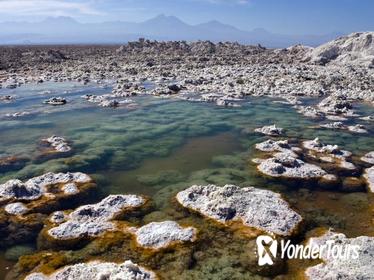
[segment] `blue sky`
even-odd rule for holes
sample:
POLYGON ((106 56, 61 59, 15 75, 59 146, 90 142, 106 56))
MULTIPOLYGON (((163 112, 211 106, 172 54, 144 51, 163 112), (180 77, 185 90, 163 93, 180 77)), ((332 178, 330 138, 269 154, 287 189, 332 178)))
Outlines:
POLYGON ((323 34, 333 32, 342 32, 346 33, 354 31, 374 30, 374 0, 74 0, 0 0, 0 21, 17 21, 28 20, 37 21, 49 16, 71 16, 82 22, 94 22, 118 20, 127 21, 143 21, 159 14, 174 15, 190 24, 196 24, 215 19, 235 26, 245 30, 251 30, 255 28, 264 28, 273 32, 288 34, 323 34))

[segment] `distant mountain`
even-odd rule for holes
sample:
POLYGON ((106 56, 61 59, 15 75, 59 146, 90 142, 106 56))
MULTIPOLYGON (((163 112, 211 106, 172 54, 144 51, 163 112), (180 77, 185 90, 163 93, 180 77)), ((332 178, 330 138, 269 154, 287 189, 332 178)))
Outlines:
POLYGON ((117 43, 119 44, 142 37, 149 39, 162 40, 185 40, 189 41, 202 40, 210 40, 214 42, 221 41, 235 41, 245 44, 259 44, 269 47, 286 47, 296 44, 300 44, 316 46, 336 38, 339 34, 313 35, 287 35, 271 33, 266 30, 259 28, 249 31, 244 31, 230 25, 224 24, 215 20, 195 25, 189 25, 178 18, 173 16, 159 15, 151 19, 138 23, 120 21, 116 21, 99 23, 81 23, 69 17, 50 17, 40 22, 4 22, 0 23, 0 44, 19 44, 30 43, 34 44, 89 43, 117 43))

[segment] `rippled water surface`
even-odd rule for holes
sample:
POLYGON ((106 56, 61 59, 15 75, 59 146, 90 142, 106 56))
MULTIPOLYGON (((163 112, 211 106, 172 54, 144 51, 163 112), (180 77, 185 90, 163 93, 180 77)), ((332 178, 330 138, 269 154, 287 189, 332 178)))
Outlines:
MULTIPOLYGON (((351 121, 365 124, 369 128, 370 134, 353 134, 343 131, 315 129, 316 122, 300 115, 289 105, 274 103, 272 99, 262 98, 251 98, 244 100, 239 108, 221 108, 210 104, 158 98, 149 96, 133 97, 136 106, 113 109, 96 107, 80 97, 84 94, 101 94, 110 92, 110 88, 87 85, 56 83, 48 83, 39 85, 27 85, 13 90, 1 89, 0 94, 17 95, 14 102, 0 104, 0 155, 14 155, 30 159, 23 168, 2 173, 0 177, 0 184, 11 178, 25 179, 51 171, 82 171, 94 176, 99 188, 94 200, 111 193, 137 193, 149 196, 154 203, 154 211, 134 222, 138 224, 169 219, 175 220, 183 224, 192 224, 199 229, 200 239, 204 241, 196 245, 194 249, 184 248, 176 252, 167 252, 158 258, 157 265, 151 262, 145 252, 130 252, 125 241, 98 254, 101 258, 112 261, 118 261, 130 258, 139 263, 148 266, 167 279, 262 279, 263 272, 256 273, 253 268, 255 261, 253 240, 227 228, 223 228, 198 216, 182 214, 173 201, 175 193, 196 183, 235 184, 242 186, 251 185, 280 192, 306 220, 310 230, 321 226, 334 228, 350 236, 374 235, 371 223, 373 197, 365 192, 345 193, 332 190, 328 191, 311 186, 291 186, 279 181, 269 180, 259 175, 251 159, 257 155, 253 144, 266 140, 266 137, 253 133, 254 128, 274 123, 278 126, 285 128, 287 137, 299 139, 313 139, 317 136, 327 143, 337 144, 359 156, 374 149, 374 125, 360 121, 351 121), (66 157, 47 160, 35 160, 41 155, 39 141, 54 134, 62 136, 71 141, 74 153, 66 157), (43 100, 53 96, 65 96, 68 100, 68 105, 53 107, 41 104, 43 100), (31 115, 15 119, 6 118, 4 114, 28 110, 31 115)), ((0 279, 5 277, 6 272, 13 264, 3 251, 0 255, 0 279)), ((289 263, 288 274, 290 278, 296 275, 296 271, 302 270, 303 264, 289 263)), ((357 110, 363 115, 374 114, 373 108, 366 105, 357 105, 357 110)), ((88 251, 77 247, 76 253, 83 261, 91 258, 88 251)), ((88 246, 96 248, 106 240, 88 246)))

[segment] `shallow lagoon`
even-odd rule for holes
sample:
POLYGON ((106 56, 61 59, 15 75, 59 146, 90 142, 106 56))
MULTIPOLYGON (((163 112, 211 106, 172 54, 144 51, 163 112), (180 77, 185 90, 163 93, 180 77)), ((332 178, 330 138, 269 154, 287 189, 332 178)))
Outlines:
MULTIPOLYGON (((14 155, 29 158, 24 168, 0 174, 0 183, 12 178, 27 178, 43 174, 48 171, 82 171, 94 176, 100 189, 92 201, 110 193, 138 193, 151 197, 154 204, 152 212, 131 222, 136 224, 172 219, 184 224, 192 224, 199 229, 200 241, 191 248, 187 246, 173 252, 166 252, 158 256, 150 256, 147 252, 132 250, 126 236, 116 236, 100 239, 84 248, 77 248, 69 261, 80 261, 98 257, 111 261, 119 261, 127 258, 150 267, 166 279, 261 279, 265 273, 256 270, 253 240, 233 230, 221 227, 198 216, 185 213, 178 208, 172 198, 176 192, 196 183, 252 185, 261 188, 268 188, 281 193, 306 220, 308 230, 319 227, 332 227, 350 236, 373 235, 372 214, 373 197, 365 192, 344 193, 331 190, 327 191, 310 186, 302 189, 273 180, 268 180, 258 174, 255 166, 250 160, 257 154, 253 145, 268 138, 252 132, 254 128, 274 123, 286 129, 287 137, 299 139, 313 139, 317 136, 327 143, 337 144, 359 156, 374 149, 374 125, 362 121, 369 129, 369 134, 353 134, 348 132, 313 128, 317 122, 299 115, 290 105, 274 103, 272 99, 262 98, 249 98, 242 102, 240 108, 221 108, 210 104, 143 96, 132 98, 138 104, 129 108, 99 108, 80 97, 84 94, 101 94, 110 92, 110 88, 87 85, 59 83, 48 83, 39 85, 28 85, 12 90, 0 89, 0 94, 13 94, 18 97, 11 103, 0 103, 0 155, 14 155), (40 154, 39 140, 54 134, 62 136, 71 141, 74 153, 66 157, 47 160, 36 160, 40 154), (68 105, 56 107, 41 104, 43 100, 53 96, 65 96, 68 100, 68 105), (26 110, 36 113, 16 119, 2 117, 7 113, 26 110), (112 239, 116 246, 106 244, 112 239)), ((287 277, 295 276, 307 264, 289 263, 287 277)), ((0 253, 0 280, 12 264, 0 253)), ((374 114, 374 108, 366 105, 361 105, 356 108, 362 115, 374 114)))

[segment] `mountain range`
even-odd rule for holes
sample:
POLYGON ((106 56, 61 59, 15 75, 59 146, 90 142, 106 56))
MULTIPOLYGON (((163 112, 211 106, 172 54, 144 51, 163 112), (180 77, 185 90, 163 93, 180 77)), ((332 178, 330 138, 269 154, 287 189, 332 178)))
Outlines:
POLYGON ((215 20, 195 25, 188 24, 176 17, 172 16, 159 15, 143 22, 137 23, 133 22, 117 21, 97 23, 81 23, 70 17, 50 17, 38 22, 0 22, 0 44, 111 44, 120 44, 143 37, 148 39, 159 40, 185 40, 189 41, 202 40, 210 40, 214 42, 221 41, 236 41, 243 44, 260 44, 267 47, 287 47, 291 45, 300 44, 311 46, 316 46, 336 38, 343 34, 333 33, 322 35, 288 35, 272 33, 264 29, 259 28, 249 31, 241 30, 235 27, 215 20))

